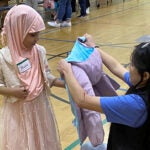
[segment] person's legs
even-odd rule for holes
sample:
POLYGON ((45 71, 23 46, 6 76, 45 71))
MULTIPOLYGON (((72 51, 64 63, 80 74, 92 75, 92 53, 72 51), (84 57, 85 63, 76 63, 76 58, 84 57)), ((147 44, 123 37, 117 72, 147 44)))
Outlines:
POLYGON ((76 12, 76 0, 71 0, 71 2, 72 12, 76 12))
POLYGON ((67 1, 69 2, 66 7, 66 11, 65 15, 63 19, 63 22, 61 23, 61 27, 71 27, 72 26, 71 21, 71 17, 72 11, 71 4, 70 0, 67 1), (69 3, 70 3, 70 4, 69 5, 69 3))
POLYGON ((66 16, 66 21, 71 21, 71 16, 72 12, 71 1, 69 0, 67 0, 66 7, 66 11, 65 18, 66 16))
POLYGON ((72 26, 71 23, 71 17, 72 13, 71 2, 70 0, 67 0, 66 7, 66 12, 62 23, 61 24, 62 27, 68 27, 72 26))
POLYGON ((90 1, 88 0, 86 0, 86 14, 89 14, 90 12, 89 7, 90 9, 90 1))
POLYGON ((60 27, 60 26, 64 27, 67 26, 71 26, 71 17, 72 11, 71 4, 71 0, 60 0, 59 3, 59 7, 58 9, 56 22, 48 22, 48 25, 55 27, 60 27))
POLYGON ((80 14, 81 15, 77 17, 87 16, 86 15, 86 0, 79 0, 80 9, 81 9, 80 14))
POLYGON ((57 20, 58 22, 62 22, 64 15, 65 17, 66 9, 66 5, 68 0, 60 0, 59 2, 59 6, 57 14, 57 20))
POLYGON ((90 7, 90 1, 88 0, 86 0, 86 8, 90 7))
POLYGON ((49 26, 58 27, 60 27, 61 22, 62 22, 66 12, 65 8, 66 10, 66 4, 67 0, 60 0, 59 2, 59 6, 57 12, 57 16, 56 21, 52 22, 47 22, 49 26))

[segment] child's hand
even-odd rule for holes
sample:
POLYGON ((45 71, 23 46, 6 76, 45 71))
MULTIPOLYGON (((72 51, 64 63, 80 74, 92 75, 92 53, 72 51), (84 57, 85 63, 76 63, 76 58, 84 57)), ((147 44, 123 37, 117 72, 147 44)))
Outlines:
POLYGON ((64 59, 63 59, 59 61, 57 70, 61 73, 62 76, 66 73, 72 72, 71 64, 69 63, 64 59))
POLYGON ((21 87, 15 87, 11 89, 11 96, 12 96, 16 97, 20 99, 24 99, 28 96, 28 92, 26 88, 23 86, 19 86, 21 87))

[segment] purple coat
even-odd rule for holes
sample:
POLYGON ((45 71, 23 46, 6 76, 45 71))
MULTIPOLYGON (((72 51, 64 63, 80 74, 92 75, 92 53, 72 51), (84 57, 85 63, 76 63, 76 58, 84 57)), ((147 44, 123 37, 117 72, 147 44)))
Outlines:
MULTIPOLYGON (((90 47, 90 54, 87 47, 78 41, 77 41, 74 46, 71 53, 66 60, 72 64, 72 69, 75 77, 79 83, 89 95, 104 96, 110 96, 117 95, 115 91, 119 86, 116 82, 107 76, 103 71, 102 66, 102 62, 100 54, 96 49, 92 48, 92 50, 90 47), (83 61, 82 57, 82 53, 85 56, 82 52, 82 49, 84 52, 88 50, 87 54, 86 60, 85 57, 83 61), (73 59, 73 58, 76 54, 77 51, 78 58, 80 54, 80 61, 74 60, 73 59)), ((88 137, 93 146, 96 146, 103 143, 104 137, 104 132, 101 118, 100 113, 93 111, 85 109, 79 108, 73 100, 68 90, 69 99, 71 103, 71 105, 72 111, 75 116, 75 118, 74 123, 77 128, 78 133, 81 144, 85 141, 84 140, 88 137)))

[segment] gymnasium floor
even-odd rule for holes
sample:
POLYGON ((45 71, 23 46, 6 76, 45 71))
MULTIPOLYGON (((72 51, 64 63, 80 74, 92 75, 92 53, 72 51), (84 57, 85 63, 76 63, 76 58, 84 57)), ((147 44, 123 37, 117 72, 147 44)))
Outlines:
MULTIPOLYGON (((93 4, 89 14, 85 19, 81 19, 74 17, 72 19, 72 27, 57 28, 49 27, 46 21, 46 30, 41 33, 39 43, 43 45, 47 50, 47 58, 51 69, 53 74, 59 77, 59 73, 57 71, 57 63, 61 58, 65 58, 68 52, 73 48, 74 42, 78 36, 82 36, 85 32, 93 35, 97 44, 105 51, 113 56, 123 64, 121 65, 127 66, 129 62, 131 53, 134 47, 137 43, 137 39, 145 35, 150 35, 150 0, 125 0, 124 4, 122 0, 112 0, 112 4, 108 6, 104 6, 98 9, 93 4)), ((65 90, 66 89, 52 88, 52 94, 51 99, 54 109, 57 121, 63 150, 80 150, 79 142, 76 130, 72 123, 73 117, 70 107, 67 94, 65 90)), ((115 79, 121 86, 117 93, 122 95, 126 91, 127 87, 123 82, 115 77, 104 67, 105 72, 115 79)), ((104 115, 102 115, 103 126, 105 131, 105 136, 104 143, 107 143, 107 139, 109 131, 109 124, 106 119, 104 115)))

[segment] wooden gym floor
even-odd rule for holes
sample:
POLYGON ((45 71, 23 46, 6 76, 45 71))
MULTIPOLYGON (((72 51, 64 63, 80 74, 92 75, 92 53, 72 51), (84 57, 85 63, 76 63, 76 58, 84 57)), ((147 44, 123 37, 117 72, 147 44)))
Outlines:
MULTIPOLYGON (((47 58, 51 69, 53 74, 59 77, 59 74, 56 69, 57 67, 57 62, 62 58, 66 57, 68 52, 73 48, 74 42, 78 36, 82 36, 85 32, 93 35, 97 44, 105 51, 112 55, 124 65, 127 66, 128 62, 129 64, 130 56, 134 46, 137 44, 136 40, 140 37, 146 35, 150 35, 150 0, 125 0, 124 4, 122 0, 112 0, 112 4, 110 5, 99 8, 93 7, 91 8, 90 13, 86 18, 82 19, 75 17, 72 18, 72 27, 57 28, 49 27, 46 21, 46 30, 41 33, 39 43, 43 45, 47 50, 47 58)), ((73 116, 70 107, 67 94, 65 90, 66 89, 52 88, 52 94, 51 99, 54 109, 57 121, 63 150, 79 150, 80 148, 77 134, 76 129, 72 124, 73 116)), ((119 82, 121 86, 119 90, 118 89, 118 94, 122 94, 126 91, 127 87, 123 82, 115 77, 104 67, 105 72, 115 79, 119 82)), ((107 139, 109 131, 109 124, 106 120, 104 115, 102 115, 103 124, 105 132, 105 138, 104 142, 107 143, 107 139)))

